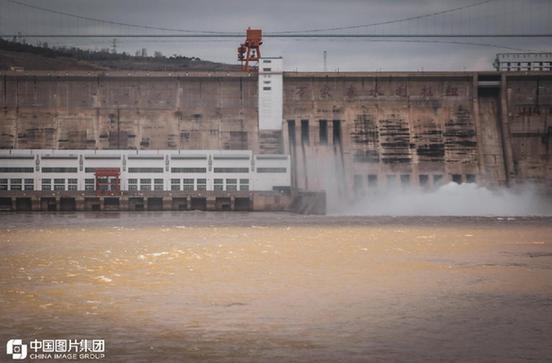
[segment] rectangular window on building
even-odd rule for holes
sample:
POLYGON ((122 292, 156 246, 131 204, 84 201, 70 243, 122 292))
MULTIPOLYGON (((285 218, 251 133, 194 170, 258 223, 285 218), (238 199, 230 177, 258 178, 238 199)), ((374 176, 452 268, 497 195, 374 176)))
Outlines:
POLYGON ((249 191, 249 179, 240 179, 239 182, 240 185, 239 186, 240 191, 249 191))
POLYGON ((50 156, 46 155, 41 157, 42 160, 76 160, 79 158, 76 156, 50 156))
POLYGON ((171 181, 171 191, 179 191, 181 190, 180 179, 176 178, 172 178, 171 181))
POLYGON ((57 178, 55 178, 54 181, 54 191, 65 191, 65 179, 57 178))
POLYGON ((24 179, 24 190, 27 191, 33 191, 34 189, 34 179, 28 178, 26 179, 24 179))
POLYGON ((184 155, 180 156, 171 156, 171 160, 207 160, 207 157, 203 155, 184 155))
POLYGON ((154 178, 154 190, 157 191, 163 191, 164 189, 164 180, 160 178, 156 178, 155 180, 154 178))
MULTIPOLYGON (((86 191, 90 192, 95 190, 95 179, 93 178, 86 178, 85 181, 85 191, 86 191)), ((129 183, 130 185, 130 180, 134 180, 135 183, 133 184, 136 184, 136 179, 129 179, 129 183)), ((130 191, 130 187, 129 185, 129 189, 130 191)), ((136 190, 135 188, 134 190, 136 190)))
POLYGON ((422 187, 427 187, 429 184, 429 176, 427 175, 422 174, 420 175, 419 176, 419 185, 422 187))
POLYGON ((296 142, 295 123, 295 121, 293 120, 288 120, 288 131, 289 145, 291 146, 295 146, 296 142))
POLYGON ((128 159, 131 160, 162 160, 164 159, 163 156, 128 156, 128 159))
POLYGON ((333 141, 334 145, 341 145, 341 121, 339 120, 333 120, 333 141))
POLYGON ((174 173, 206 173, 207 169, 205 168, 198 167, 196 168, 171 168, 171 172, 174 173))
POLYGON ((269 86, 264 86, 263 89, 265 91, 270 91, 271 89, 271 87, 269 86))
POLYGON ((322 145, 326 145, 328 142, 328 133, 327 120, 320 120, 319 123, 319 134, 320 144, 322 145))
POLYGON ((301 120, 301 138, 302 144, 308 145, 309 143, 309 121, 307 120, 301 120))
POLYGON ((249 155, 214 155, 213 158, 215 160, 250 160, 250 159, 249 155))
POLYGON ((396 175, 387 175, 387 186, 395 186, 396 184, 396 175))
POLYGON ((233 179, 234 178, 230 179, 226 179, 226 191, 237 191, 237 179, 233 179))
POLYGON ((192 178, 186 178, 184 179, 183 180, 183 190, 186 191, 194 191, 194 179, 192 178))
POLYGON ((263 71, 266 72, 270 72, 271 70, 271 68, 263 68, 263 71))
POLYGON ((84 159, 89 160, 119 160, 121 159, 120 156, 101 156, 98 155, 94 156, 85 156, 84 159))
POLYGON ((108 181, 108 177, 97 177, 97 181, 98 185, 97 186, 97 190, 102 191, 107 191, 109 190, 108 181))
POLYGON ((400 176, 401 186, 406 187, 410 185, 410 175, 408 174, 403 174, 401 175, 400 176))
POLYGON ((375 174, 372 174, 368 175, 368 186, 371 187, 377 187, 378 183, 378 176, 375 174))
POLYGON ((163 168, 162 167, 158 168, 152 167, 144 167, 140 168, 128 168, 128 172, 131 173, 161 173, 163 172, 163 168))
POLYGON ((65 167, 43 167, 42 170, 42 172, 47 173, 77 173, 77 168, 65 167))
POLYGON ((152 190, 151 183, 151 179, 147 178, 140 179, 140 191, 150 191, 152 190))
POLYGON ((8 189, 8 179, 6 178, 1 178, 0 181, 0 191, 7 191, 8 189))
POLYGON ((434 186, 438 186, 442 185, 443 181, 443 176, 439 174, 435 175, 433 175, 433 184, 434 186))
POLYGON ((476 183, 476 175, 472 174, 467 174, 466 177, 466 182, 469 183, 476 183))
POLYGON ((70 191, 77 191, 78 187, 78 180, 75 178, 69 178, 68 181, 67 189, 70 191))
POLYGON ((48 179, 42 179, 42 191, 50 191, 52 190, 51 179, 47 178, 48 179))
POLYGON ((257 169, 257 173, 285 173, 287 172, 287 168, 283 167, 258 167, 257 169))
POLYGON ((30 173, 34 172, 34 169, 31 167, 0 167, 0 172, 3 173, 30 173))
POLYGON ((21 191, 22 189, 22 179, 18 178, 14 179, 10 179, 10 190, 15 191, 21 191))
POLYGON ((462 183, 462 175, 460 174, 454 174, 450 177, 452 177, 452 181, 455 183, 460 184, 462 183))
POLYGON ((229 167, 225 167, 223 168, 214 168, 214 172, 217 173, 247 173, 249 172, 249 168, 237 168, 229 167))
POLYGON ((199 178, 198 180, 197 178, 197 191, 204 191, 208 188, 207 187, 206 179, 203 178, 199 178))
POLYGON ((214 191, 223 191, 224 189, 223 179, 216 178, 215 180, 214 178, 214 191))

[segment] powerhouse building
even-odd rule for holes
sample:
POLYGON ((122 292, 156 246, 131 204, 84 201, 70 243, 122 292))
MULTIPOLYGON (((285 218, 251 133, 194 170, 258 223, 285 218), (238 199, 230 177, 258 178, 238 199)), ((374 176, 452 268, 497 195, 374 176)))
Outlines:
POLYGON ((157 191, 161 192, 242 191, 261 191, 288 190, 290 183, 290 161, 288 155, 253 155, 252 151, 213 150, 52 150, 0 150, 0 191, 63 191, 146 192, 157 191))
POLYGON ((2 209, 31 210, 131 210, 190 209, 213 210, 288 210, 291 200, 289 155, 269 154, 255 155, 249 150, 57 150, 30 149, 26 150, 0 150, 0 192, 2 209))

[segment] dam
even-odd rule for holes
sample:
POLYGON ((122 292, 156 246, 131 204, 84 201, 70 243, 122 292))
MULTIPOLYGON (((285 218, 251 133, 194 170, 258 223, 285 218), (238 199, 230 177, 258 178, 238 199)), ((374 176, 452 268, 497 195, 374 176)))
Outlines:
MULTIPOLYGON (((323 193, 331 188, 342 198, 351 200, 368 190, 392 186, 415 187, 431 189, 448 182, 475 183, 492 188, 530 183, 546 193, 552 191, 552 73, 538 71, 476 72, 283 72, 282 58, 265 58, 260 64, 258 72, 179 72, 1 71, 0 103, 0 146, 3 156, 0 175, 3 193, 16 192, 26 177, 6 168, 6 155, 22 152, 45 154, 64 150, 157 152, 184 152, 202 150, 218 150, 222 153, 244 151, 256 157, 282 155, 289 160, 288 180, 265 193, 279 193, 283 190, 323 193)), ((40 194, 42 182, 37 177, 32 191, 40 194)), ((164 191, 170 191, 170 176, 165 176, 164 191)), ((326 203, 319 201, 317 205, 324 209, 326 203)), ((225 179, 240 179, 231 175, 225 179)))

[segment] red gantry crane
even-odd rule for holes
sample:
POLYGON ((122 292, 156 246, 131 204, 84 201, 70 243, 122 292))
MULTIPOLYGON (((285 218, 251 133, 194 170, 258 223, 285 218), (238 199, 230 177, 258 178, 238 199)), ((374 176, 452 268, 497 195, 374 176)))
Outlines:
POLYGON ((253 29, 249 27, 246 32, 246 41, 238 47, 238 59, 241 63, 242 69, 244 71, 248 71, 254 67, 250 65, 250 62, 258 62, 261 56, 260 47, 262 44, 262 29, 253 29))

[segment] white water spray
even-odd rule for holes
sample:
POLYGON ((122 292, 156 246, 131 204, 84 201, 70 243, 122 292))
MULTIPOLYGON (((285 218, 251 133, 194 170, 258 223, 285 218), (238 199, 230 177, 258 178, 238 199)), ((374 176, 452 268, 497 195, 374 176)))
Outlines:
POLYGON ((381 190, 358 198, 354 204, 346 206, 342 205, 329 208, 329 214, 337 215, 380 216, 552 216, 552 203, 551 199, 538 192, 534 187, 526 186, 522 188, 492 190, 473 184, 463 184, 449 183, 433 191, 424 191, 413 189, 394 188, 381 190))

